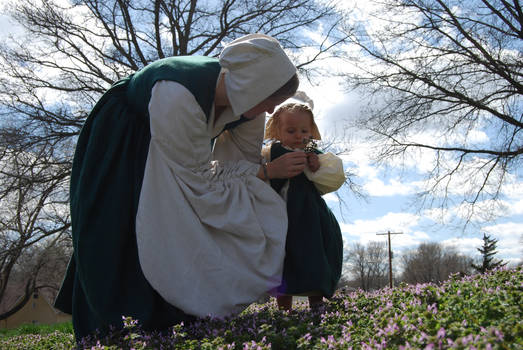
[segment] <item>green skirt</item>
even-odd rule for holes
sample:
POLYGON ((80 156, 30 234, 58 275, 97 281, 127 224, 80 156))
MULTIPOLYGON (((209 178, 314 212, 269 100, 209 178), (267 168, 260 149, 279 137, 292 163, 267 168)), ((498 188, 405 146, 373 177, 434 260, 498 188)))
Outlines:
MULTIPOLYGON (((322 295, 329 298, 333 295, 341 275, 343 255, 343 242, 339 225, 335 217, 312 182, 303 173, 289 180, 289 187, 287 195, 287 209, 289 225, 286 243, 286 252, 281 286, 278 289, 278 293, 290 295, 322 295)), ((277 142, 271 149, 271 159, 274 159, 289 151, 284 148, 277 142)), ((279 192, 285 180, 271 181, 271 186, 279 192)))

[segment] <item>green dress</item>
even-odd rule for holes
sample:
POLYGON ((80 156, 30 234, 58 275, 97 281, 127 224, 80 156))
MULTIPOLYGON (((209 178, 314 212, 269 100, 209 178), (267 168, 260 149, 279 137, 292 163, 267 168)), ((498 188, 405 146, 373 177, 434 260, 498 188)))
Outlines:
MULTIPOLYGON (((341 275, 343 252, 343 243, 339 224, 314 185, 302 172, 301 174, 290 179, 287 197, 288 230, 282 282, 277 292, 289 295, 321 295, 328 298, 332 296, 341 275)), ((288 152, 293 152, 285 148, 277 142, 272 144, 270 152, 271 160, 275 159, 288 152)), ((272 179, 271 185, 279 194, 287 180, 283 179, 272 179)))
POLYGON ((79 137, 74 158, 70 186, 70 203, 74 252, 55 305, 61 311, 72 314, 75 334, 78 340, 97 331, 103 336, 111 327, 122 328, 122 316, 130 316, 139 321, 144 330, 162 330, 182 321, 188 321, 194 318, 168 303, 150 286, 141 269, 137 251, 135 221, 148 150, 151 137, 148 110, 152 87, 158 80, 170 80, 180 83, 190 91, 208 118, 213 104, 216 82, 221 68, 217 59, 204 57, 171 57, 154 62, 133 75, 114 84, 100 99, 88 117, 79 137))

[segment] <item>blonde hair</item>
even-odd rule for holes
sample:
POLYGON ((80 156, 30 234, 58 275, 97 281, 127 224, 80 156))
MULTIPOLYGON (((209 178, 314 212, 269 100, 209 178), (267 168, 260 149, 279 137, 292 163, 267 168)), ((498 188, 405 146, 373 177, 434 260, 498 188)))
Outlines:
POLYGON ((266 126, 265 131, 264 139, 272 139, 276 140, 279 139, 279 129, 281 121, 281 115, 285 113, 304 112, 310 116, 311 126, 311 134, 312 138, 317 140, 321 140, 321 136, 319 132, 318 128, 314 120, 314 116, 311 108, 305 104, 299 103, 287 103, 280 106, 271 116, 267 122, 266 126))

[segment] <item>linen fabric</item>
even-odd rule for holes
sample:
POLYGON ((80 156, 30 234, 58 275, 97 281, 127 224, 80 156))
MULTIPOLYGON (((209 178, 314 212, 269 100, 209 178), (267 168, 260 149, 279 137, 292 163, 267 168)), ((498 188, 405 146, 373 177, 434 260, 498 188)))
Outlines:
POLYGON ((264 124, 263 115, 229 130, 218 137, 214 149, 217 160, 213 161, 207 142, 233 118, 233 113, 222 115, 216 126, 212 115, 207 125, 205 115, 188 90, 178 83, 165 81, 155 84, 149 108, 151 117, 151 139, 137 216, 137 240, 141 266, 147 279, 165 300, 189 314, 199 316, 224 316, 240 311, 279 284, 283 266, 286 226, 285 203, 269 186, 257 177, 264 124))
POLYGON ((313 182, 321 195, 336 191, 342 186, 346 179, 345 172, 344 174, 342 159, 330 152, 318 154, 318 159, 320 164, 320 168, 316 172, 312 172, 309 168, 305 168, 304 173, 309 180, 313 182))
POLYGON ((226 75, 225 79, 228 97, 235 115, 240 115, 267 98, 291 79, 296 72, 296 68, 287 56, 277 40, 269 36, 261 34, 250 34, 237 39, 226 45, 219 58, 221 66, 231 73, 226 75), (260 79, 261 74, 264 78, 260 79))

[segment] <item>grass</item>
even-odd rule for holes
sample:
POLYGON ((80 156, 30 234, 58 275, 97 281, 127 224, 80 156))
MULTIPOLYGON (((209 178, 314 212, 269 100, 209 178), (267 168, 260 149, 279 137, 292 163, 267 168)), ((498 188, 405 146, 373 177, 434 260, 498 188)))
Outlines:
POLYGON ((73 334, 73 328, 71 322, 65 322, 49 325, 40 325, 26 324, 14 329, 0 329, 0 339, 4 339, 19 336, 27 335, 31 334, 36 335, 36 334, 43 335, 49 334, 55 332, 59 332, 73 334))
MULTIPOLYGON (((359 291, 348 294, 338 294, 322 309, 312 312, 301 302, 293 312, 278 311, 274 300, 264 304, 254 304, 239 315, 225 319, 203 318, 192 324, 174 326, 171 333, 161 335, 142 332, 136 321, 125 317, 125 336, 114 335, 105 339, 84 339, 80 347, 94 349, 297 349, 498 349, 523 349, 523 271, 521 267, 513 270, 501 269, 486 274, 461 277, 455 276, 441 285, 428 284, 402 285, 393 289, 386 288, 378 291, 367 293, 359 291)), ((73 349, 75 344, 69 323, 62 329, 24 328, 11 332, 0 333, 0 349, 73 349)))

